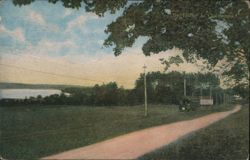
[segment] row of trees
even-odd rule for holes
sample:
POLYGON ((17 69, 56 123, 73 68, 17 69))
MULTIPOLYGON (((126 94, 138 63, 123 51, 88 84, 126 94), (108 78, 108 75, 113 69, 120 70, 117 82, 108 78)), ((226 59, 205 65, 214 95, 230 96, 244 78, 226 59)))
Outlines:
MULTIPOLYGON (((144 76, 142 73, 139 78, 136 80, 134 88, 129 90, 118 86, 115 82, 111 82, 107 84, 97 85, 93 87, 87 87, 81 88, 71 87, 63 89, 60 95, 56 94, 45 97, 40 96, 27 98, 22 100, 11 100, 9 99, 0 101, 3 105, 30 104, 42 104, 61 105, 65 104, 78 105, 105 106, 126 105, 133 105, 142 104, 144 101, 144 76), (65 94, 63 93, 69 93, 70 96, 65 94)), ((180 100, 183 95, 184 89, 183 85, 184 83, 184 79, 186 79, 186 92, 187 96, 195 98, 199 98, 202 93, 202 96, 209 96, 211 92, 210 93, 210 89, 212 89, 212 96, 217 103, 221 103, 223 98, 222 98, 224 91, 219 86, 220 82, 218 77, 211 73, 201 74, 203 73, 188 73, 188 74, 177 72, 164 73, 156 72, 152 72, 147 74, 147 82, 148 102, 156 104, 178 104, 180 100), (203 89, 201 94, 201 88, 203 89)))
MULTIPOLYGON (((178 104, 180 99, 183 95, 184 91, 184 79, 186 79, 186 95, 192 97, 198 97, 201 95, 200 90, 201 87, 203 87, 203 95, 208 97, 209 93, 209 89, 205 87, 210 86, 217 89, 221 89, 219 86, 220 82, 218 77, 215 75, 211 73, 201 74, 203 73, 191 73, 187 74, 178 72, 172 72, 165 74, 163 74, 159 72, 152 72, 147 75, 147 82, 148 99, 149 103, 165 103, 178 104)), ((137 97, 137 101, 138 100, 142 101, 144 97, 143 93, 144 91, 143 76, 142 74, 136 82, 136 86, 132 91, 136 93, 137 97)))

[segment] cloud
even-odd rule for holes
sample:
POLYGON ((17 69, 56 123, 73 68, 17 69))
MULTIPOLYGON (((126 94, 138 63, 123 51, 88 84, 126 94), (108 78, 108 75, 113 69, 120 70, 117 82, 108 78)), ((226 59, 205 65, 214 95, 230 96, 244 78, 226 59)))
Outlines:
POLYGON ((32 10, 30 10, 29 15, 27 18, 31 21, 41 25, 42 26, 46 25, 46 23, 42 15, 37 12, 36 12, 32 10))
POLYGON ((2 25, 0 25, 0 32, 6 33, 8 35, 17 40, 21 42, 25 42, 25 37, 24 32, 20 27, 13 29, 15 30, 10 30, 6 28, 2 25))
POLYGON ((62 17, 66 17, 72 14, 73 13, 73 9, 65 9, 65 11, 62 17))
POLYGON ((40 54, 44 56, 48 55, 52 56, 53 55, 60 55, 60 51, 64 48, 68 48, 70 50, 75 50, 77 47, 74 41, 69 40, 63 41, 52 41, 47 39, 43 39, 36 45, 31 45, 24 51, 22 51, 22 53, 26 53, 31 54, 35 53, 36 54, 40 54))
POLYGON ((33 10, 29 10, 28 14, 26 18, 27 20, 31 22, 39 25, 45 28, 55 32, 59 30, 59 27, 57 25, 48 23, 46 21, 42 15, 42 14, 39 13, 33 10))
POLYGON ((81 25, 85 24, 84 23, 87 19, 87 17, 82 15, 80 16, 75 19, 71 21, 67 24, 67 30, 69 30, 77 26, 81 25))
POLYGON ((66 31, 68 31, 72 30, 72 29, 77 27, 81 27, 83 28, 84 23, 88 20, 92 19, 96 19, 99 17, 93 13, 86 13, 85 15, 81 15, 72 20, 67 23, 67 27, 66 31))

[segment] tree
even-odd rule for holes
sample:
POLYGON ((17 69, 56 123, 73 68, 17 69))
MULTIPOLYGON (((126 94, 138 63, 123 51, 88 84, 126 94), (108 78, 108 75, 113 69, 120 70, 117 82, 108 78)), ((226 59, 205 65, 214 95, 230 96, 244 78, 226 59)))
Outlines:
MULTIPOLYGON (((175 47, 183 51, 183 57, 189 62, 193 63, 197 60, 202 59, 207 61, 207 67, 210 69, 214 68, 218 62, 223 61, 223 70, 226 66, 228 69, 222 73, 227 76, 229 80, 233 80, 235 86, 243 83, 248 85, 249 71, 250 64, 249 60, 250 44, 250 14, 249 3, 245 0, 211 0, 207 1, 187 0, 151 0, 128 2, 125 0, 109 1, 111 0, 48 0, 48 2, 55 3, 61 1, 66 8, 77 8, 85 6, 86 11, 93 12, 100 16, 104 16, 104 13, 109 12, 114 13, 119 9, 124 8, 123 14, 113 22, 107 26, 106 32, 109 36, 104 42, 105 47, 113 47, 114 55, 120 55, 125 47, 130 47, 135 43, 136 39, 142 36, 148 38, 142 48, 144 55, 148 55, 154 54, 171 49, 175 47)), ((13 0, 14 5, 21 5, 29 4, 35 0, 13 0)))
MULTIPOLYGON (((220 86, 220 82, 219 79, 215 74, 211 73, 182 73, 174 71, 173 72, 165 73, 155 72, 151 72, 147 74, 147 89, 150 94, 148 94, 148 99, 149 103, 153 103, 174 104, 178 104, 181 96, 182 97, 183 97, 184 91, 183 84, 184 86, 184 77, 186 80, 186 91, 188 97, 199 97, 200 95, 200 90, 201 84, 206 84, 215 88, 220 89, 219 84, 220 86)), ((144 90, 143 75, 144 77, 143 73, 136 81, 136 85, 134 89, 130 93, 135 93, 134 96, 138 100, 136 101, 142 103, 144 99, 144 90)), ((209 88, 203 90, 203 95, 209 95, 209 88)))

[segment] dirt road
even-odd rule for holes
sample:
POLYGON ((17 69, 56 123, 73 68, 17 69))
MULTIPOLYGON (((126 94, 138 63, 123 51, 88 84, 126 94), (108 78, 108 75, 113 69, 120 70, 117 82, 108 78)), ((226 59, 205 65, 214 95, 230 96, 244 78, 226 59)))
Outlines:
POLYGON ((175 141, 179 138, 188 134, 195 131, 208 126, 215 122, 220 120, 240 110, 241 106, 237 105, 233 110, 229 111, 210 114, 202 117, 191 120, 172 123, 172 124, 163 125, 130 133, 125 135, 101 142, 80 148, 53 155, 42 159, 135 159, 147 153, 164 146, 170 143, 175 141))

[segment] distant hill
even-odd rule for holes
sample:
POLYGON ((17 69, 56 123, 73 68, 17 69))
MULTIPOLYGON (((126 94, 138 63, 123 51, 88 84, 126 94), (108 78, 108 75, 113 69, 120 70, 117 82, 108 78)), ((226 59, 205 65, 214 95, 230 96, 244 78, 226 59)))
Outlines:
POLYGON ((77 88, 85 88, 84 86, 76 85, 65 85, 49 84, 31 84, 15 83, 6 83, 0 82, 0 89, 61 89, 59 90, 66 88, 72 87, 77 88))

